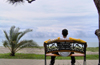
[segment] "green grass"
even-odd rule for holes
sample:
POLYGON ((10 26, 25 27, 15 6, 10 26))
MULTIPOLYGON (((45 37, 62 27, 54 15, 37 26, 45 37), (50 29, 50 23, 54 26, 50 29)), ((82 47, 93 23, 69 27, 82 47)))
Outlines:
POLYGON ((16 53, 15 56, 10 56, 10 53, 5 53, 7 54, 0 54, 0 59, 4 59, 2 58, 7 59, 43 59, 44 57, 44 55, 38 54, 26 54, 20 53, 16 53))
MULTIPOLYGON (((16 55, 14 56, 10 56, 10 53, 6 53, 4 54, 0 54, 0 59, 44 59, 45 58, 44 54, 28 54, 20 53, 16 53, 16 55)), ((93 60, 97 60, 96 59, 98 60, 99 59, 99 55, 95 54, 96 55, 87 55, 86 58, 87 59, 91 60, 89 59, 93 60)), ((100 48, 96 47, 89 47, 88 46, 87 51, 96 52, 98 52, 98 49, 100 48)), ((58 57, 57 55, 56 59, 61 59, 59 60, 64 59, 62 60, 66 59, 70 60, 70 57, 58 57)), ((83 59, 83 57, 74 57, 79 60, 83 59)), ((48 56, 47 55, 47 59, 50 59, 52 57, 48 56)), ((39 47, 42 48, 44 47, 39 47)), ((33 46, 33 48, 34 48, 34 47, 33 46)))
POLYGON ((93 52, 98 52, 99 51, 99 47, 89 47, 85 50, 93 52))
MULTIPOLYGON (((17 52, 15 56, 10 56, 9 53, 5 53, 7 54, 0 54, 0 59, 44 59, 45 58, 44 54, 28 54, 18 53, 17 52)), ((91 60, 89 59, 94 60, 95 60, 99 58, 99 56, 97 55, 87 55, 86 58, 87 59, 91 60)), ((66 59, 70 60, 70 57, 58 57, 57 55, 56 59, 61 60, 66 60, 64 59, 68 60, 66 59)), ((74 57, 79 60, 83 59, 83 57, 74 57)), ((50 59, 52 57, 48 56, 47 55, 47 59, 50 59)))
MULTIPOLYGON (((99 59, 99 55, 86 55, 86 59, 91 60, 95 60, 99 59)), ((68 60, 72 58, 69 57, 58 57, 56 58, 61 60, 62 59, 68 59, 68 60)), ((80 60, 84 58, 85 57, 75 57, 75 59, 80 60)))

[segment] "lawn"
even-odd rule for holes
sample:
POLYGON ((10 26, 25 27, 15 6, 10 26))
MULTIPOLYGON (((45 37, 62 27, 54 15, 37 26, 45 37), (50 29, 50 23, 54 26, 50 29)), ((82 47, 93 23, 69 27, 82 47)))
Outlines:
MULTIPOLYGON (((16 55, 14 56, 10 56, 9 53, 5 53, 7 54, 0 54, 0 59, 44 59, 45 58, 44 54, 28 54, 20 53, 16 53, 16 55)), ((91 60, 89 59, 94 60, 95 60, 99 58, 99 56, 97 55, 86 55, 86 59, 91 60)), ((64 59, 62 60, 66 59, 70 59, 70 57, 57 57, 56 59, 60 60, 59 59, 61 60, 64 59)), ((82 57, 76 57, 76 59, 80 60, 84 58, 82 57)), ((46 58, 49 59, 50 59, 50 55, 49 57, 46 58)))
MULTIPOLYGON (((44 54, 30 54, 20 53, 16 53, 15 56, 10 56, 10 53, 1 54, 3 53, 0 54, 0 59, 44 59, 45 58, 44 54)), ((95 55, 86 55, 86 59, 89 59, 94 60, 99 59, 99 55, 97 54, 93 54, 95 55)), ((87 51, 96 52, 98 52, 98 49, 100 48, 96 47, 89 47, 88 46, 87 51)), ((70 57, 56 57, 56 59, 61 59, 59 60, 64 59, 62 60, 66 59, 69 59, 70 61, 70 57)), ((84 58, 82 57, 74 57, 79 60, 84 58)), ((49 57, 46 58, 49 59, 50 59, 50 55, 49 57)), ((42 48, 44 47, 40 47, 40 49, 42 48)))
POLYGON ((93 52, 98 52, 99 51, 99 47, 89 47, 85 50, 93 52))

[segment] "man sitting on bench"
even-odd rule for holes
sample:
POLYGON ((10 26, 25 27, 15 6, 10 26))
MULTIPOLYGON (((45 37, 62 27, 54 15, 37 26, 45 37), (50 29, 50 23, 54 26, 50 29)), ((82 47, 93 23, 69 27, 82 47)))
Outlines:
MULTIPOLYGON (((62 40, 72 40, 77 41, 86 42, 80 39, 76 39, 69 37, 70 38, 67 37, 68 33, 68 30, 67 29, 63 29, 62 32, 63 37, 59 39, 62 40)), ((57 54, 65 57, 71 55, 69 54, 74 54, 74 52, 55 52, 52 54, 57 54)), ((51 56, 51 58, 50 65, 54 65, 56 56, 51 56)), ((75 65, 75 57, 73 56, 71 56, 71 65, 75 65)))

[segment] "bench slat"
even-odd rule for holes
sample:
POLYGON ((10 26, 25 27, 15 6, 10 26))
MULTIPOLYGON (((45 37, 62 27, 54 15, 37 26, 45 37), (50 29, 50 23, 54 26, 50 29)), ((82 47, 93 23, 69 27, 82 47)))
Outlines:
MULTIPOLYGON (((46 56, 60 56, 60 55, 49 53, 50 54, 46 54, 46 56)), ((70 54, 72 55, 68 55, 71 56, 84 56, 84 54, 70 54)))

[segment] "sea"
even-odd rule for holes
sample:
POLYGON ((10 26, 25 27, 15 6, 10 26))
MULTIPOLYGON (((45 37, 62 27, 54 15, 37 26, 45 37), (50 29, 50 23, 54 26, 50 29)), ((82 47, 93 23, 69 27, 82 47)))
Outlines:
MULTIPOLYGON (((79 38, 87 42, 88 47, 99 47, 99 43, 98 38, 79 38)), ((36 42, 39 46, 43 46, 44 41, 48 40, 49 39, 56 39, 54 38, 32 38, 32 40, 36 42)), ((3 46, 2 40, 0 40, 1 42, 0 41, 0 46, 3 46)))
MULTIPOLYGON (((98 47, 99 45, 99 43, 98 38, 80 38, 83 40, 87 42, 88 47, 98 47)), ((40 46, 43 46, 44 41, 48 40, 49 39, 56 39, 54 38, 34 38, 34 41, 38 43, 37 44, 40 46)))

